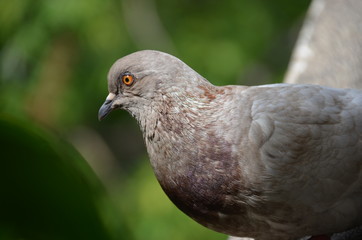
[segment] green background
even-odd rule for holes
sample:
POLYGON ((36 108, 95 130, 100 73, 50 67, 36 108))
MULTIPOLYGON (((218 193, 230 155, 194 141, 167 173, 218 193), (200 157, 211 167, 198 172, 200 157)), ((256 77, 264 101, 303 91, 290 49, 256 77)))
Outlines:
POLYGON ((296 39, 310 1, 296 1, 278 0, 272 1, 248 0, 215 1, 137 0, 116 1, 112 0, 60 0, 2 0, 0 4, 0 225, 0 239, 146 239, 150 240, 225 239, 224 235, 216 233, 197 224, 182 213, 169 201, 160 188, 152 172, 137 124, 126 112, 115 111, 102 122, 97 121, 98 110, 107 95, 106 76, 109 68, 116 59, 135 51, 143 49, 156 49, 170 53, 178 57, 216 85, 233 84, 255 85, 282 81, 296 39))

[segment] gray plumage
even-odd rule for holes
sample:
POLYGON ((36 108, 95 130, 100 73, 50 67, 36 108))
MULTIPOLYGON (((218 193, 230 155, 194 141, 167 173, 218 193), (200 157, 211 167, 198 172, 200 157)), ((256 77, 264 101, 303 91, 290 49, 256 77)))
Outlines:
POLYGON ((151 163, 157 178, 165 192, 178 208, 204 226, 229 235, 259 239, 295 239, 308 235, 317 235, 343 231, 362 224, 362 91, 348 89, 337 89, 311 85, 277 84, 251 87, 241 86, 226 86, 218 87, 213 85, 177 58, 165 53, 147 50, 134 53, 118 60, 112 67, 108 75, 109 96, 99 112, 99 119, 104 118, 112 109, 124 109, 137 119, 142 131, 151 163), (133 77, 134 82, 128 86, 121 81, 124 75, 133 77))

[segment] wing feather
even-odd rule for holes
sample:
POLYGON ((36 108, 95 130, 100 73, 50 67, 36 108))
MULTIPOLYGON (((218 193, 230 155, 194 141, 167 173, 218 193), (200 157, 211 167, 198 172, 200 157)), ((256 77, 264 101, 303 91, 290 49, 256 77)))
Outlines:
POLYGON ((251 109, 252 121, 248 136, 255 143, 259 146, 260 159, 265 168, 264 177, 268 183, 266 189, 279 194, 274 198, 283 198, 287 201, 308 205, 317 211, 325 211, 342 202, 357 191, 361 198, 362 181, 361 177, 362 161, 362 133, 361 129, 362 117, 362 93, 357 90, 345 90, 328 88, 311 85, 288 85, 280 84, 277 88, 265 86, 261 87, 254 87, 250 89, 253 102, 251 109))

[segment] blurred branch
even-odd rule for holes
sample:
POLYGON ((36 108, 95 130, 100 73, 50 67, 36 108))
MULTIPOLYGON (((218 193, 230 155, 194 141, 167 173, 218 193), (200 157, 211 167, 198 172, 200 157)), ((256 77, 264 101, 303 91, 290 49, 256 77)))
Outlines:
POLYGON ((154 49, 162 50, 169 52, 174 52, 174 46, 172 41, 170 37, 162 24, 161 20, 157 12, 156 6, 154 0, 122 0, 123 6, 123 15, 125 19, 127 28, 129 33, 139 48, 154 49))
POLYGON ((105 188, 113 185, 111 184, 114 183, 116 178, 118 178, 121 170, 116 158, 113 153, 109 147, 99 134, 91 128, 84 126, 73 129, 69 137, 69 140, 80 153, 89 164, 100 179, 104 184, 105 188))
POLYGON ((302 30, 291 60, 285 81, 289 83, 307 83, 324 85, 342 88, 362 88, 362 13, 362 1, 356 0, 347 0, 343 1, 335 0, 315 0, 310 7, 309 13, 302 30))

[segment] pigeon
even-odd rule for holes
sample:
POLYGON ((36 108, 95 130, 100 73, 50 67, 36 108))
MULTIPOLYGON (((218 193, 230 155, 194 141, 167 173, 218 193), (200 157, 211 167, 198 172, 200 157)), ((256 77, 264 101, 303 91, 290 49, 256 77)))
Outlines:
POLYGON ((351 89, 341 89, 305 84, 274 84, 255 86, 241 86, 237 85, 215 86, 179 59, 169 54, 152 50, 143 50, 128 55, 116 61, 108 73, 108 95, 98 114, 100 121, 116 108, 126 110, 138 121, 155 175, 165 193, 180 210, 199 223, 213 230, 233 236, 253 238, 259 240, 292 240, 307 236, 326 236, 335 232, 341 232, 362 224, 362 91, 351 89))

